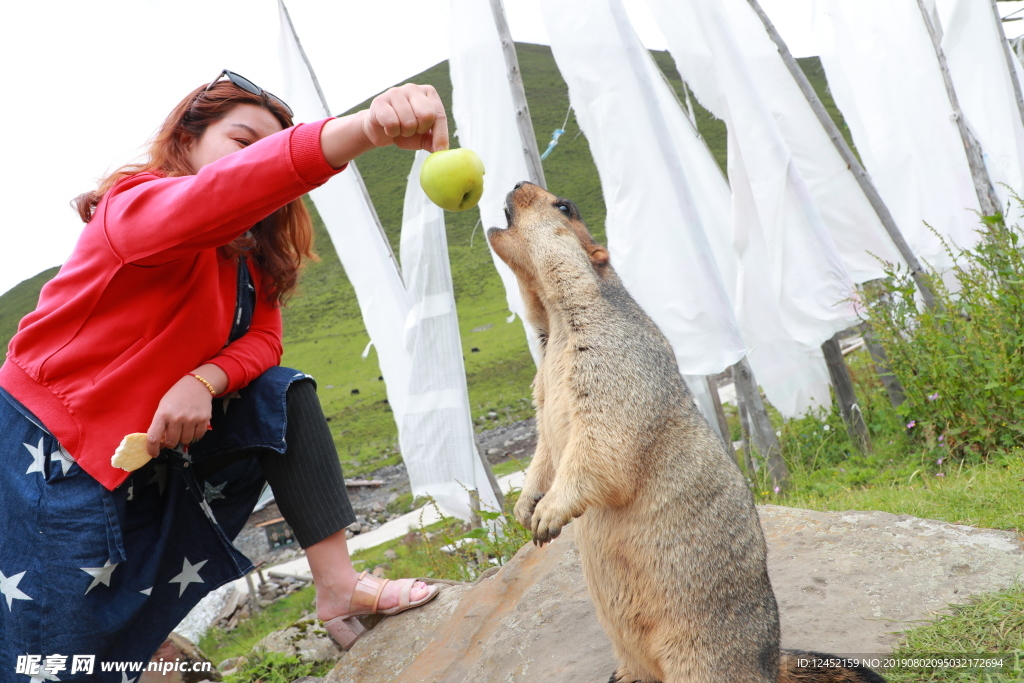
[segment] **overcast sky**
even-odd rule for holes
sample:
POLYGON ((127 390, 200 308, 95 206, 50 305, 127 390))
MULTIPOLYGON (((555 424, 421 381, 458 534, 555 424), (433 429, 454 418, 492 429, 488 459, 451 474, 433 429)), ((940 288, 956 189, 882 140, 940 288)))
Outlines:
MULTIPOLYGON (((67 203, 78 194, 94 188, 96 179, 135 157, 172 107, 192 88, 213 78, 222 67, 237 71, 272 92, 284 92, 278 60, 278 0, 58 0, 54 2, 19 2, 5 7, 0 32, 0 93, 0 121, 7 132, 3 146, 2 185, 7 193, 7 207, 0 230, 0 293, 45 269, 62 263, 69 256, 82 225, 67 203)), ((391 85, 448 58, 447 0, 393 0, 383 3, 355 0, 287 0, 291 15, 333 111, 343 111, 391 85)), ((797 56, 813 53, 800 36, 810 19, 803 10, 806 0, 761 0, 797 56)), ((504 0, 512 34, 517 42, 548 43, 537 0, 504 0)), ((645 0, 624 0, 638 33, 650 49, 665 49, 664 40, 648 12, 645 0)), ((1024 31, 1024 21, 1007 25, 1008 33, 1024 31)), ((1024 3, 1000 3, 1004 15, 1024 3)))

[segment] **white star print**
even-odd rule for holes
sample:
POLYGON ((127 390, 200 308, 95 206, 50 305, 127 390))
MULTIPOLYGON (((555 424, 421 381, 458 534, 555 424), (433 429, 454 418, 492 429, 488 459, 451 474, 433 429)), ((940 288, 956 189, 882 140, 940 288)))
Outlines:
POLYGON ((66 476, 69 470, 74 463, 73 459, 67 451, 61 446, 59 446, 57 451, 51 452, 50 459, 51 463, 58 462, 62 469, 62 474, 66 476))
POLYGON ((134 496, 134 485, 133 480, 129 485, 127 492, 127 501, 129 501, 133 500, 134 496))
POLYGON ((26 572, 25 571, 7 578, 1 571, 0 573, 0 594, 6 597, 9 610, 12 609, 13 600, 32 600, 32 598, 21 591, 17 587, 26 572))
POLYGON ((130 679, 128 678, 126 673, 122 671, 122 679, 121 683, 134 683, 137 679, 138 677, 130 679))
POLYGON ((44 464, 46 459, 43 448, 44 438, 40 437, 38 446, 34 447, 27 443, 23 444, 29 451, 33 458, 33 462, 25 473, 27 474, 38 472, 45 476, 44 464))
POLYGON ((147 484, 157 483, 159 487, 159 494, 162 495, 167 483, 167 465, 163 463, 157 463, 154 467, 154 472, 152 477, 147 484))
POLYGON ((170 580, 169 583, 178 582, 180 585, 179 597, 181 597, 189 583, 204 583, 204 581, 199 575, 199 570, 205 565, 208 560, 204 560, 194 565, 192 565, 186 557, 183 562, 183 567, 182 572, 170 580))
POLYGON ((111 564, 109 558, 105 563, 103 567, 93 568, 79 568, 95 578, 85 592, 86 595, 95 587, 101 583, 106 586, 110 587, 111 574, 119 563, 111 564))
POLYGON ((204 482, 204 495, 207 501, 212 501, 218 499, 226 499, 226 497, 223 493, 223 490, 227 483, 226 481, 216 486, 212 486, 209 482, 204 482))
POLYGON ((41 683, 44 681, 59 681, 60 679, 56 676, 44 671, 40 669, 39 673, 31 677, 29 683, 41 683))
POLYGON ((139 592, 148 596, 150 596, 153 588, 151 587, 144 590, 140 591, 139 592))

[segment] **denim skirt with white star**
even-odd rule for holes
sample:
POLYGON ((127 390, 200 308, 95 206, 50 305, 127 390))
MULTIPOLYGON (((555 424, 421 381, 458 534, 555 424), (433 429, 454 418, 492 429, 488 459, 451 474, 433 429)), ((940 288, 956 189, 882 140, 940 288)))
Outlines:
POLYGON ((132 682, 139 674, 103 671, 103 663, 147 662, 169 633, 207 593, 250 572, 252 564, 230 542, 244 526, 266 482, 255 458, 240 459, 204 481, 196 480, 192 463, 243 448, 260 447, 285 453, 286 393, 292 382, 309 377, 289 368, 272 368, 225 405, 214 404, 213 430, 187 453, 167 449, 111 492, 82 470, 36 417, 0 388, 0 681, 71 681, 132 682), (39 656, 44 664, 55 654, 50 668, 31 675, 18 673, 19 657, 39 656), (71 673, 74 655, 95 656, 93 671, 71 673))

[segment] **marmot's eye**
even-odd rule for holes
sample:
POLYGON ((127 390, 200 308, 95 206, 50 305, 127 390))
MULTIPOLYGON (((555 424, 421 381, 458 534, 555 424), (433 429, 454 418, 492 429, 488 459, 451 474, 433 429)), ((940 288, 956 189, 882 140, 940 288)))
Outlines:
POLYGON ((557 208, 563 213, 568 216, 571 216, 571 210, 568 205, 564 204, 556 204, 557 208))

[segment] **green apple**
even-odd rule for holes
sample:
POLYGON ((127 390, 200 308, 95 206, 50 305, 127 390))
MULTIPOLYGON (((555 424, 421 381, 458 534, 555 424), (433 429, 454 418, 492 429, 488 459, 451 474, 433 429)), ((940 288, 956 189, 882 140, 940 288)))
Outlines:
POLYGON ((475 207, 483 194, 483 176, 485 172, 481 159, 475 152, 467 148, 460 148, 434 152, 425 159, 421 167, 420 176, 420 184, 430 200, 443 209, 454 212, 464 211, 475 207))

